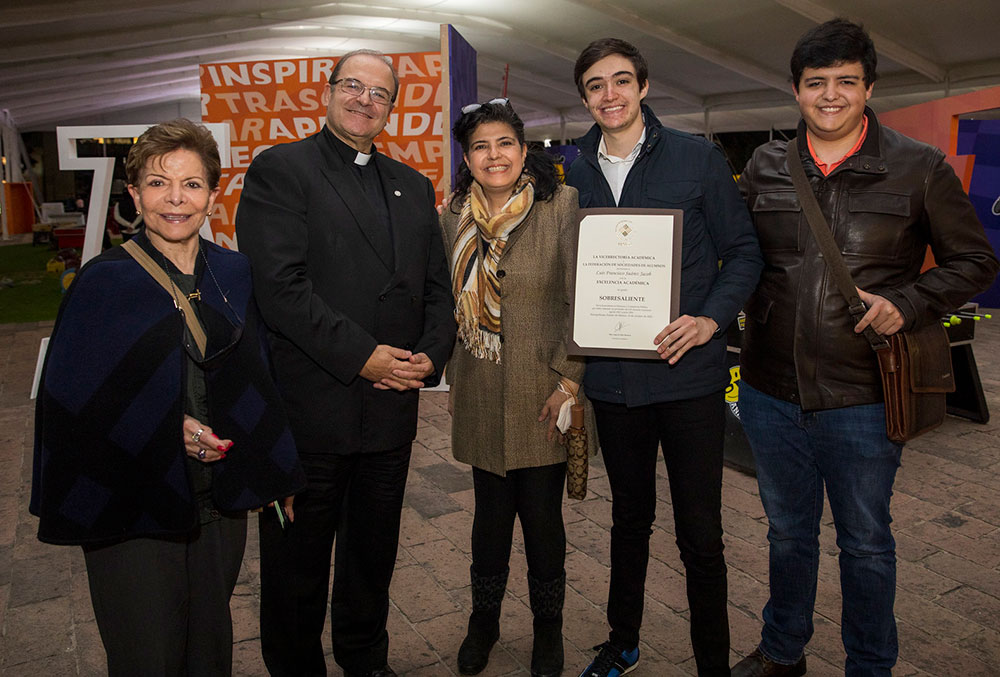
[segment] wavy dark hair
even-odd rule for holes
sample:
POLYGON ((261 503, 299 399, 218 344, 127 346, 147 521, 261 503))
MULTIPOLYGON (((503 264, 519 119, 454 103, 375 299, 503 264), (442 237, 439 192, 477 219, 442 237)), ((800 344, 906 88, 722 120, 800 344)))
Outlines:
POLYGON ((875 47, 869 35, 862 26, 843 18, 836 18, 814 27, 801 36, 793 51, 790 61, 790 68, 793 85, 797 93, 804 68, 825 68, 847 63, 860 62, 863 68, 865 87, 871 86, 877 80, 877 55, 875 47))
MULTIPOLYGON (((520 145, 525 146, 524 124, 509 103, 485 103, 475 110, 461 115, 455 123, 453 129, 453 137, 460 144, 464 155, 468 153, 471 138, 476 129, 484 123, 497 122, 506 124, 512 128, 520 145)), ((542 150, 528 146, 523 171, 533 177, 535 201, 549 201, 558 188, 559 182, 553 158, 542 150)), ((450 207, 454 213, 458 213, 469 191, 474 180, 464 158, 455 175, 453 192, 450 207)))

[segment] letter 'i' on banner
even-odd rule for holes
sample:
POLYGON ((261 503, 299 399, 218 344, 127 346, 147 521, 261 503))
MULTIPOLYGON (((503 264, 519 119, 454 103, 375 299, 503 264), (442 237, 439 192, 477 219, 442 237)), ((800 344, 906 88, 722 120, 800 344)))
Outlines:
MULTIPOLYGON (((230 129, 231 149, 231 167, 223 172, 220 182, 221 189, 210 223, 216 243, 233 249, 237 248, 234 230, 235 216, 246 171, 254 157, 270 146, 298 140, 319 132, 325 124, 326 110, 321 101, 322 92, 338 60, 337 56, 306 59, 212 63, 200 65, 202 121, 228 124, 230 129)), ((442 51, 388 54, 400 76, 400 90, 384 131, 374 140, 379 152, 418 170, 431 180, 439 203, 450 189, 452 149, 444 141, 450 137, 449 110, 457 110, 452 98, 475 100, 476 82, 476 54, 453 28, 445 25, 441 27, 442 51), (442 63, 450 48, 460 55, 461 63, 446 65, 442 63)))

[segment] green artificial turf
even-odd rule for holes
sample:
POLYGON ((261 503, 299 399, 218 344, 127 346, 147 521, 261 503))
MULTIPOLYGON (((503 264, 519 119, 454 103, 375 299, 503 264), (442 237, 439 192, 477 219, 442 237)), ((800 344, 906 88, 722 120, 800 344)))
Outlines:
POLYGON ((21 244, 0 246, 0 324, 34 322, 55 319, 63 295, 60 284, 60 273, 46 273, 46 264, 57 253, 44 245, 21 244))

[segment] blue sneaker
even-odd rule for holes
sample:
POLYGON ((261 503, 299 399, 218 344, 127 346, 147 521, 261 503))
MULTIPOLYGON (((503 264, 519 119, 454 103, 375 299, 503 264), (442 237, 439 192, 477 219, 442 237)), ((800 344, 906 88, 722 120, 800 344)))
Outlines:
POLYGON ((639 657, 639 651, 638 647, 628 650, 622 650, 608 642, 606 642, 593 648, 599 652, 593 662, 581 673, 579 677, 618 677, 632 671, 636 667, 639 657))

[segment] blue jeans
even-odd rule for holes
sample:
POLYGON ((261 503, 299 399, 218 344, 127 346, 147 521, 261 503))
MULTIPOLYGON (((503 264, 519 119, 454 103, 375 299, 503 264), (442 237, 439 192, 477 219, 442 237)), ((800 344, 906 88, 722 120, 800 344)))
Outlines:
POLYGON ((812 635, 819 557, 819 531, 825 484, 837 532, 842 598, 842 640, 847 654, 845 675, 890 675, 899 651, 893 610, 896 576, 895 544, 890 529, 890 497, 903 446, 887 439, 882 403, 806 412, 797 405, 765 395, 744 382, 740 383, 739 404, 742 422, 755 457, 759 490, 768 520, 770 598, 763 611, 764 625, 760 647, 765 656, 778 663, 795 664, 812 635))

